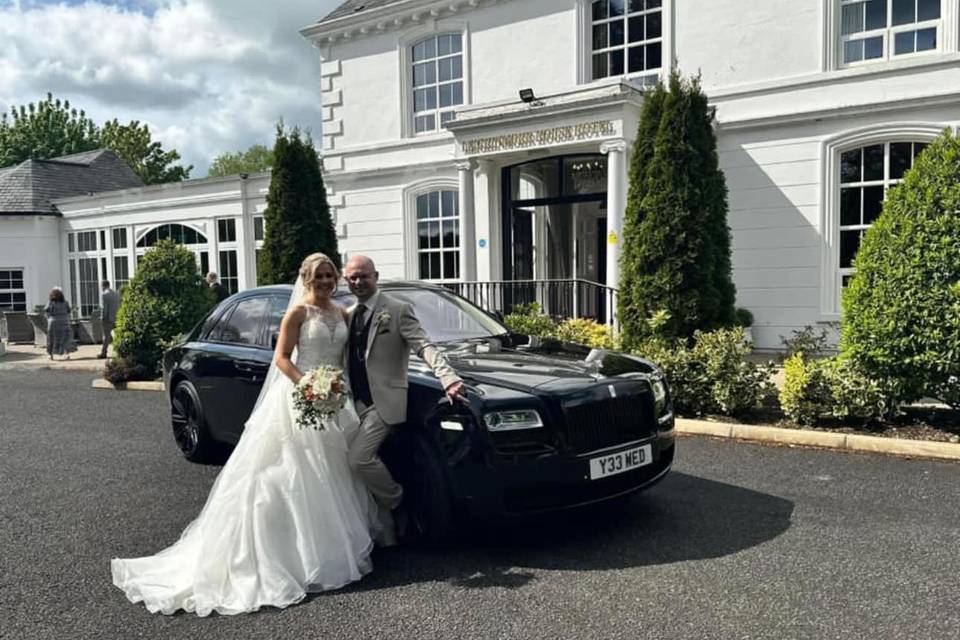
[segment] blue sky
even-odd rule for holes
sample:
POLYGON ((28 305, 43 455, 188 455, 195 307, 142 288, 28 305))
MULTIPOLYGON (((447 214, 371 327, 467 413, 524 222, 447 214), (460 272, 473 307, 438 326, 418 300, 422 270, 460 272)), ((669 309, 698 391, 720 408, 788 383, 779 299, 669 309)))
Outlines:
POLYGON ((195 165, 191 177, 203 177, 211 160, 222 152, 242 150, 255 143, 271 144, 277 120, 311 130, 319 140, 320 126, 319 59, 314 49, 296 31, 331 11, 340 0, 285 0, 275 3, 263 0, 137 0, 44 2, 37 0, 0 0, 0 110, 41 99, 49 92, 66 99, 99 122, 115 118, 148 122, 155 137, 167 148, 176 148, 188 163, 195 165))

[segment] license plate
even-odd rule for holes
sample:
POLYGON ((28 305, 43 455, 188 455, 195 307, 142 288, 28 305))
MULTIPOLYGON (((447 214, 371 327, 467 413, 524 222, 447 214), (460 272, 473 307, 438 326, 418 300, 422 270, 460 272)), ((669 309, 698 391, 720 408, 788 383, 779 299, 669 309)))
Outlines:
POLYGON ((590 479, 593 480, 629 471, 652 463, 652 445, 648 444, 642 446, 590 459, 590 479))

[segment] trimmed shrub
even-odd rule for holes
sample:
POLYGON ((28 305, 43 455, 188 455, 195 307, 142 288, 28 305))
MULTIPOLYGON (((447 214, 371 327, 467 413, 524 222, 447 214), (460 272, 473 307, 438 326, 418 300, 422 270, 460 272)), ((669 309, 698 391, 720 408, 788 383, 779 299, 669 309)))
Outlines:
POLYGON ((670 346, 660 346, 639 354, 657 363, 666 374, 673 397, 675 409, 681 415, 699 415, 708 414, 741 415, 757 408, 774 391, 771 380, 772 364, 760 365, 745 359, 752 349, 746 340, 742 327, 695 333, 692 348, 680 343, 670 346))
POLYGON ((512 332, 523 335, 542 337, 552 337, 557 326, 550 317, 543 313, 538 303, 531 303, 526 305, 517 305, 512 313, 504 317, 504 323, 512 332))
POLYGON ((903 182, 890 190, 879 218, 866 233, 855 259, 856 273, 844 293, 840 351, 885 388, 897 403, 907 403, 930 395, 960 408, 960 235, 960 140, 947 129, 914 160, 913 168, 905 173, 903 182))
POLYGON ((611 329, 607 326, 588 319, 569 319, 556 326, 552 336, 561 341, 574 343, 595 348, 616 349, 618 346, 611 329))
POLYGON ((309 135, 303 137, 297 128, 288 133, 280 123, 277 128, 270 185, 266 196, 267 207, 264 213, 264 243, 258 259, 258 281, 260 285, 295 282, 303 257, 317 251, 325 253, 340 267, 340 256, 336 234, 329 208, 319 158, 309 135))
MULTIPOLYGON (((145 253, 132 280, 127 284, 117 316, 114 347, 120 362, 113 365, 114 376, 131 375, 153 377, 159 373, 163 351, 173 339, 190 330, 215 303, 214 295, 198 272, 194 257, 191 252, 169 240, 164 240, 145 253)), ((125 381, 118 379, 111 382, 125 381)))
POLYGON ((646 94, 629 171, 630 184, 624 220, 618 312, 625 344, 633 348, 649 337, 649 318, 662 309, 669 312, 669 320, 660 329, 662 337, 690 339, 695 331, 733 326, 735 291, 731 276, 730 235, 727 225, 727 188, 718 160, 712 114, 698 78, 683 81, 677 73, 671 73, 668 88, 661 86, 646 94))
POLYGON ((887 405, 881 386, 866 376, 851 360, 841 357, 818 359, 806 359, 801 352, 787 358, 784 364, 785 382, 779 396, 782 409, 789 418, 799 424, 811 425, 826 417, 843 420, 854 419, 864 422, 878 419, 887 413, 887 405))
POLYGON ((747 328, 753 326, 754 318, 752 312, 745 308, 740 307, 735 310, 735 325, 740 327, 747 328))
POLYGON ((826 328, 815 329, 812 325, 807 325, 802 329, 793 331, 789 338, 780 336, 785 352, 781 355, 784 361, 796 354, 800 354, 804 357, 811 358, 820 356, 826 352, 828 345, 828 332, 826 328))

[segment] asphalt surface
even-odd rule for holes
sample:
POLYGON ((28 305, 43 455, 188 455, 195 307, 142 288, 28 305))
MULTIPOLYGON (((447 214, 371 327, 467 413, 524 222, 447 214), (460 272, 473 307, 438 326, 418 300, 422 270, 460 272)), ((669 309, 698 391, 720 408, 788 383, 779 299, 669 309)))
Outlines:
POLYGON ((109 558, 147 555, 173 542, 200 508, 218 469, 185 463, 173 445, 163 393, 90 390, 90 373, 0 371, 0 635, 4 640, 44 638, 230 638, 631 638, 682 639, 898 638, 947 640, 960 637, 960 464, 754 445, 697 438, 681 438, 675 471, 655 489, 615 505, 518 523, 475 523, 451 549, 440 552, 397 549, 376 553, 374 574, 343 590, 321 595, 283 611, 273 609, 236 617, 159 616, 129 602, 110 581, 109 558))

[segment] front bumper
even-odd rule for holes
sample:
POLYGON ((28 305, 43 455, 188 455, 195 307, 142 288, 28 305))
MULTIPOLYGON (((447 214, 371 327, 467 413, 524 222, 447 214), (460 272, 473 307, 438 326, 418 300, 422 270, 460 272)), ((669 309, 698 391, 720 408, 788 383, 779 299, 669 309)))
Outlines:
POLYGON ((451 470, 455 495, 464 512, 471 517, 541 513, 578 507, 622 496, 654 485, 666 475, 672 466, 675 448, 675 432, 671 429, 644 439, 611 447, 600 452, 578 455, 557 453, 535 457, 494 455, 484 463, 466 461, 451 470), (649 464, 630 471, 594 480, 590 480, 590 459, 640 446, 651 444, 652 460, 649 464))

